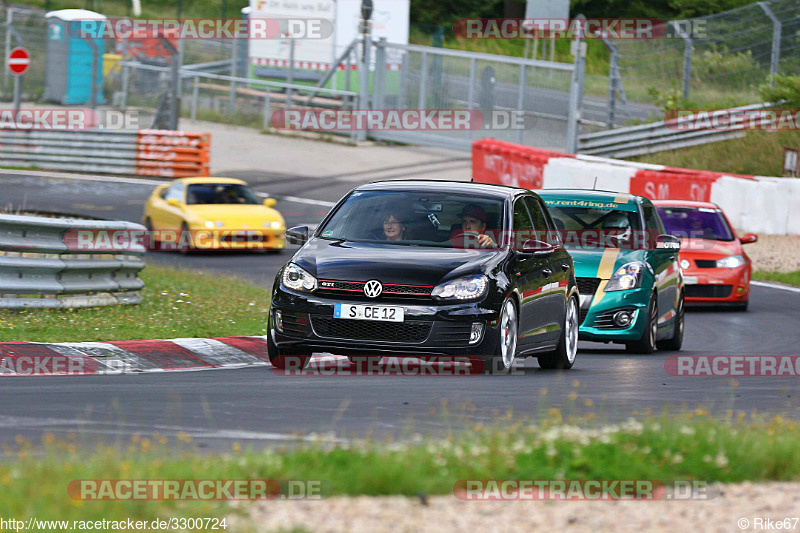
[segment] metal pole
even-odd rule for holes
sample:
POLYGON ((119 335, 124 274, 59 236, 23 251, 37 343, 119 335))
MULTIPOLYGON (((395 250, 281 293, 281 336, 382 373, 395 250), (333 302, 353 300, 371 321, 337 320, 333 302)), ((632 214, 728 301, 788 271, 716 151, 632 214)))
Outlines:
MULTIPOLYGON (((293 76, 295 56, 295 39, 289 39, 290 52, 289 61, 289 69, 287 75, 287 84, 293 84, 293 76)), ((287 109, 291 108, 292 104, 292 90, 289 86, 286 89, 286 107, 287 109)))
POLYGON ((228 109, 228 113, 232 115, 236 110, 236 83, 235 78, 237 75, 238 51, 238 43, 235 39, 232 43, 231 77, 228 109))
POLYGON ((13 22, 13 18, 14 8, 7 8, 7 15, 5 37, 4 72, 4 87, 7 91, 8 85, 8 78, 9 74, 8 65, 8 58, 11 48, 11 32, 7 29, 12 26, 13 22))
POLYGON ((162 36, 158 37, 167 50, 170 51, 172 57, 171 68, 171 88, 172 90, 170 112, 170 129, 174 130, 178 130, 179 110, 179 105, 178 81, 179 77, 178 50, 174 47, 170 41, 162 36))
MULTIPOLYGON (((782 23, 768 6, 766 2, 760 1, 758 4, 766 14, 773 21, 773 36, 771 58, 771 65, 770 72, 773 77, 778 74, 780 57, 781 53, 780 49, 781 45, 782 23)), ((774 78, 770 78, 770 84, 773 88, 775 84, 774 78)))
POLYGON ((122 58, 123 62, 122 71, 122 98, 121 107, 124 112, 127 106, 127 97, 129 85, 129 68, 126 64, 128 60, 127 53, 127 39, 122 39, 122 58))
MULTIPOLYGON (((368 32, 364 34, 362 57, 362 62, 360 66, 359 89, 359 106, 363 109, 370 109, 369 96, 369 86, 370 70, 369 72, 371 48, 372 46, 371 36, 368 32)), ((368 131, 365 129, 359 131, 358 140, 366 140, 368 131)))
POLYGON ((681 21, 669 21, 675 29, 677 34, 681 36, 685 43, 683 74, 683 98, 688 100, 690 93, 691 72, 692 66, 693 44, 692 38, 680 27, 679 22, 681 21))
MULTIPOLYGON (((474 102, 475 100, 474 94, 475 90, 475 86, 477 66, 477 61, 475 57, 470 58, 470 67, 469 82, 467 100, 467 106, 470 111, 475 108, 474 102)), ((476 132, 472 129, 470 129, 470 136, 471 140, 474 140, 476 132)))
MULTIPOLYGON (((526 65, 522 64, 520 67, 520 77, 518 89, 517 110, 524 113, 525 93, 527 72, 526 71, 526 65)), ((524 128, 518 129, 517 137, 518 143, 523 144, 524 138, 524 128)))
MULTIPOLYGON (((582 35, 583 26, 582 23, 577 26, 573 43, 575 59, 571 82, 568 113, 567 138, 566 151, 570 153, 576 153, 578 146, 578 137, 580 133, 581 96, 582 94, 583 72, 585 68, 585 57, 583 48, 582 35)), ((584 15, 579 15, 575 18, 585 19, 584 15)))
POLYGON ((387 41, 385 37, 381 37, 376 45, 376 57, 375 61, 376 65, 373 89, 373 108, 378 109, 383 109, 384 105, 385 82, 386 64, 386 43, 387 41))
POLYGON ((609 71, 609 92, 607 129, 613 129, 615 125, 616 101, 618 74, 619 51, 613 42, 603 37, 603 42, 610 51, 611 53, 609 71))
POLYGON ((13 83, 14 93, 13 98, 14 102, 15 118, 21 107, 21 76, 17 74, 14 78, 14 85, 13 83))
POLYGON ((419 93, 418 104, 418 109, 425 109, 426 105, 426 101, 427 79, 427 52, 423 51, 422 54, 422 59, 421 72, 419 93))
POLYGON ((191 120, 196 120, 196 116, 198 103, 199 92, 198 79, 200 77, 196 74, 193 78, 192 100, 191 107, 191 120))
POLYGON ((271 91, 268 85, 265 89, 265 95, 263 111, 263 115, 262 130, 269 130, 271 123, 271 115, 270 111, 271 103, 271 91))

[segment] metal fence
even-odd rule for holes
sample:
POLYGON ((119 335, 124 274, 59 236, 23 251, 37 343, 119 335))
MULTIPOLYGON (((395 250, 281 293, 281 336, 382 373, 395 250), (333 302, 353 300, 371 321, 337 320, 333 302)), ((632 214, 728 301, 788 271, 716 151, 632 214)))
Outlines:
POLYGON ((473 140, 487 137, 558 150, 570 149, 569 124, 577 119, 577 109, 569 110, 575 65, 562 63, 460 51, 432 47, 394 44, 379 40, 373 45, 375 79, 371 99, 372 109, 478 110, 483 114, 484 130, 423 132, 417 131, 390 132, 372 131, 370 136, 378 139, 412 143, 422 143, 469 150, 473 140), (509 111, 522 111, 524 119, 524 129, 502 128, 500 116, 509 111))
POLYGON ((587 77, 587 91, 597 94, 607 90, 608 96, 607 127, 641 122, 643 110, 651 109, 649 120, 658 118, 668 100, 699 108, 744 105, 762 101, 758 91, 759 85, 764 84, 770 74, 800 74, 800 0, 771 0, 708 16, 667 23, 667 27, 655 30, 676 34, 675 38, 606 41, 611 56, 609 77, 587 77))
POLYGON ((110 252, 93 253, 86 247, 81 246, 81 232, 92 235, 101 230, 109 235, 117 231, 124 233, 145 232, 144 226, 127 222, 61 219, 12 215, 0 215, 0 308, 60 308, 104 306, 122 304, 138 304, 142 300, 138 291, 145 286, 137 274, 145 267, 141 257, 145 252, 145 247, 110 240, 110 252))

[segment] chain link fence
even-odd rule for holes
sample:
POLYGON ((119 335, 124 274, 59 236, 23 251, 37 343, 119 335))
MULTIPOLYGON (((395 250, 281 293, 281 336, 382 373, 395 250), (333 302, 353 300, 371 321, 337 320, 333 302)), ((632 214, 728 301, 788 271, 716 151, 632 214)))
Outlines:
MULTIPOLYGON (((771 0, 708 16, 668 23, 659 30, 675 36, 649 40, 622 40, 606 41, 610 54, 608 127, 640 122, 641 105, 658 107, 658 115, 650 116, 650 120, 663 120, 663 109, 671 107, 722 108, 761 102, 758 87, 766 82, 770 74, 800 74, 800 0, 771 0)), ((590 79, 586 82, 593 90, 602 89, 602 79, 590 79)))

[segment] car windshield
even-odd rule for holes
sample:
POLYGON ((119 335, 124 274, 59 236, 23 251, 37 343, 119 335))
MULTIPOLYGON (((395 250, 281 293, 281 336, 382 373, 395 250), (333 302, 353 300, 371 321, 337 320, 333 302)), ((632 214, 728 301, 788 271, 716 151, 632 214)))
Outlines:
POLYGON ((318 235, 325 239, 368 242, 379 242, 385 244, 464 248, 463 234, 473 227, 476 235, 480 232, 491 235, 496 243, 501 233, 503 217, 503 200, 469 195, 422 191, 354 191, 319 231, 318 235), (456 236, 462 236, 460 243, 456 236))
POLYGON ((550 212, 559 231, 562 235, 565 248, 608 247, 612 248, 631 247, 638 242, 635 238, 642 229, 638 212, 600 207, 583 207, 580 200, 568 202, 545 200, 550 212))
POLYGON ((733 234, 720 209, 677 206, 659 206, 658 210, 666 229, 667 233, 679 237, 723 241, 730 241, 734 240, 733 234))
POLYGON ((241 184, 219 183, 206 183, 202 184, 192 184, 188 186, 187 195, 187 204, 191 205, 204 204, 240 204, 255 205, 261 203, 252 191, 246 186, 241 184))

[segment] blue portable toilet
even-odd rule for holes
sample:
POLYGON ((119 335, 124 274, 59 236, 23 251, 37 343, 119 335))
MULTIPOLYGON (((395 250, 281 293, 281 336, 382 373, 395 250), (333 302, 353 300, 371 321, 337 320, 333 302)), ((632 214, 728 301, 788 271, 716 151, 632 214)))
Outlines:
POLYGON ((78 105, 89 104, 91 100, 92 67, 95 51, 89 42, 90 38, 97 49, 96 104, 104 104, 104 99, 102 91, 103 71, 103 55, 105 48, 105 40, 101 38, 103 25, 107 19, 105 15, 82 9, 65 9, 46 13, 48 32, 45 75, 45 86, 44 99, 64 105, 76 104, 78 105), (82 28, 88 35, 81 33, 82 28))

